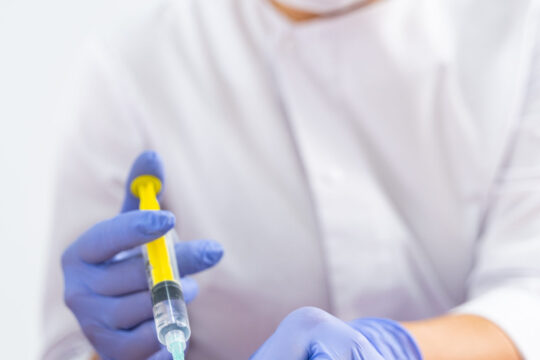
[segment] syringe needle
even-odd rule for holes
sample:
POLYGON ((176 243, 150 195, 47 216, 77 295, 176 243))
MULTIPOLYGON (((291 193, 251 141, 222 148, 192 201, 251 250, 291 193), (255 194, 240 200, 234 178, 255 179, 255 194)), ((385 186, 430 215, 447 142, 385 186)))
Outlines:
POLYGON ((171 345, 171 351, 174 360, 184 360, 184 353, 181 345, 179 344, 181 343, 175 343, 171 345))

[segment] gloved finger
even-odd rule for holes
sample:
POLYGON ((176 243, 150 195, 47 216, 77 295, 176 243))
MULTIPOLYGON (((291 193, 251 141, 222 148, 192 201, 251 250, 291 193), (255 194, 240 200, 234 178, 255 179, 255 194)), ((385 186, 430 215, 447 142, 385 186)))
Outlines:
MULTIPOLYGON (((126 183, 125 196, 121 211, 123 212, 138 209, 139 205, 139 199, 134 196, 131 192, 130 186, 133 179, 140 175, 153 175, 160 179, 162 186, 160 193, 163 193, 165 184, 163 163, 161 158, 155 151, 145 151, 137 157, 132 166, 126 183)), ((158 193, 158 199, 160 196, 158 193)))
POLYGON ((287 316, 272 335, 250 359, 257 360, 287 359, 292 360, 323 360, 340 359, 361 360, 365 359, 382 360, 381 356, 369 341, 361 334, 353 329, 345 323, 322 310, 310 306, 296 310, 287 316))
MULTIPOLYGON (((147 290, 118 297, 109 297, 96 295, 81 297, 78 306, 82 306, 88 309, 95 309, 95 317, 103 324, 112 329, 129 330, 153 318, 151 297, 150 292, 147 290)), ((181 280, 184 298, 187 304, 195 298, 198 293, 198 285, 194 279, 188 277, 181 280)))
POLYGON ((282 332, 282 330, 278 330, 278 332, 273 334, 264 343, 248 360, 273 360, 277 359, 300 360, 309 360, 309 355, 307 348, 308 344, 301 340, 298 336, 303 334, 297 333, 288 333, 286 337, 282 332))
POLYGON ((111 298, 101 310, 106 314, 105 316, 108 327, 116 329, 127 330, 131 329, 153 318, 151 296, 149 291, 142 291, 137 293, 128 295, 121 297, 111 298))
POLYGON ((67 302, 68 307, 74 312, 80 314, 85 314, 85 319, 90 321, 85 321, 85 323, 90 323, 91 325, 87 332, 102 332, 98 328, 114 330, 129 330, 148 320, 152 320, 152 307, 150 295, 148 291, 121 297, 109 297, 92 294, 79 295, 73 296, 71 300, 67 302))
POLYGON ((308 333, 310 330, 326 320, 326 316, 324 312, 318 309, 312 308, 301 308, 290 313, 280 324, 276 330, 254 354, 250 358, 250 360, 270 360, 284 358, 292 360, 308 360, 310 339, 308 333))
POLYGON ((141 291, 148 290, 148 284, 144 261, 142 255, 141 254, 122 260, 109 263, 103 264, 95 268, 93 272, 87 276, 86 281, 91 290, 98 294, 106 296, 121 296, 141 291))
MULTIPOLYGON (((142 256, 133 256, 133 257, 120 261, 108 264, 104 264, 95 270, 86 280, 92 290, 98 294, 110 296, 118 296, 140 291, 144 290, 148 288, 148 284, 142 256)), ((180 274, 183 276, 201 271, 214 265, 220 260, 223 255, 223 248, 218 242, 207 240, 195 240, 176 243, 175 248, 180 274)), ((185 288, 186 297, 190 294, 185 288)), ((196 297, 196 292, 194 293, 192 298, 196 297)))
POLYGON ((167 211, 131 211, 117 216, 111 219, 103 221, 95 225, 83 234, 75 243, 76 254, 84 261, 90 263, 99 263, 109 259, 120 252, 151 241, 167 233, 175 225, 175 218, 173 214, 167 211))
POLYGON ((421 359, 422 356, 416 342, 410 333, 399 323, 390 319, 378 318, 361 318, 346 323, 370 341, 370 343, 374 344, 381 355, 385 358, 414 359, 421 359))
POLYGON ((199 289, 197 282, 192 278, 188 277, 185 277, 181 279, 182 288, 184 296, 185 303, 189 303, 194 300, 197 295, 198 295, 199 289))
POLYGON ((223 246, 218 242, 211 240, 197 240, 195 241, 188 241, 175 244, 176 253, 179 270, 181 276, 184 276, 196 273, 202 271, 215 265, 222 258, 224 251, 223 246))
MULTIPOLYGON (((128 330, 133 328, 146 321, 151 320, 153 316, 152 309, 151 293, 147 290, 118 297, 110 297, 97 295, 80 297, 76 306, 79 308, 92 309, 94 316, 100 323, 109 328, 113 329, 128 330)), ((196 281, 191 278, 187 277, 181 279, 184 298, 187 304, 195 298, 198 293, 198 286, 196 281)))
POLYGON ((116 331, 117 336, 110 345, 112 358, 117 359, 146 359, 161 349, 161 345, 158 341, 153 321, 147 321, 132 330, 126 331, 116 331))
POLYGON ((102 359, 127 360, 144 360, 161 349, 161 345, 156 336, 153 321, 148 321, 129 331, 116 330, 103 327, 83 327, 83 331, 102 359))
POLYGON ((365 338, 361 333, 352 329, 346 324, 340 320, 336 319, 324 326, 313 329, 309 349, 309 360, 323 360, 340 359, 361 360, 368 359, 372 360, 395 359, 403 359, 398 356, 383 357, 370 341, 365 338))
MULTIPOLYGON (((148 290, 117 297, 102 297, 98 296, 93 298, 98 299, 100 305, 92 305, 100 310, 102 321, 110 328, 127 330, 133 328, 141 323, 152 319, 153 315, 152 310, 152 302, 150 292, 148 290)), ((184 277, 181 281, 184 299, 186 303, 191 302, 197 295, 199 290, 197 282, 193 279, 189 277, 184 277)))
POLYGON ((172 356, 168 351, 166 348, 162 348, 162 349, 150 357, 148 360, 172 360, 172 356))

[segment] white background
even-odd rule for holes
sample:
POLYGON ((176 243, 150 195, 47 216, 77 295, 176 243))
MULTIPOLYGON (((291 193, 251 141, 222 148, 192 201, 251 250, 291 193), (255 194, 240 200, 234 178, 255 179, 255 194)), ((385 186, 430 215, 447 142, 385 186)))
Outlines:
POLYGON ((61 94, 73 62, 86 39, 96 33, 108 31, 127 17, 143 10, 149 3, 142 0, 0 0, 0 245, 0 359, 38 359, 41 346, 40 338, 41 304, 47 244, 51 217, 52 184, 59 136, 66 124, 55 115, 55 109, 61 105, 61 94))

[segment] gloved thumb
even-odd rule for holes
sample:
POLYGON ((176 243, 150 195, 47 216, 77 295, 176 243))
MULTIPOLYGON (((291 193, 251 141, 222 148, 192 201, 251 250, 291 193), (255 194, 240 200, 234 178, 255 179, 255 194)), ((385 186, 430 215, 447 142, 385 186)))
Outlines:
POLYGON ((139 208, 139 199, 132 194, 130 188, 131 182, 137 177, 141 175, 153 175, 159 178, 162 182, 162 186, 160 194, 165 190, 165 182, 163 164, 161 157, 154 151, 149 150, 143 152, 137 157, 132 166, 125 185, 125 196, 121 212, 135 210, 139 208))

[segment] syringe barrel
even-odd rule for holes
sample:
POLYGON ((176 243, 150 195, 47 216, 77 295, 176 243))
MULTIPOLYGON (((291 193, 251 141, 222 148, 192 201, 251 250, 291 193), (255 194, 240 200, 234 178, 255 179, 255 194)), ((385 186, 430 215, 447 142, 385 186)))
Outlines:
POLYGON ((165 337, 168 332, 174 330, 181 330, 184 334, 186 341, 190 336, 190 331, 187 311, 180 284, 174 281, 167 281, 157 284, 152 290, 153 311, 155 323, 159 341, 166 346, 165 337))
POLYGON ((165 242, 169 260, 172 270, 173 279, 168 278, 160 281, 156 281, 155 276, 152 276, 152 270, 148 255, 147 245, 143 247, 143 253, 145 260, 147 276, 151 293, 152 299, 154 320, 159 341, 166 346, 165 338, 166 334, 172 330, 180 330, 184 333, 186 342, 190 336, 189 319, 178 272, 174 243, 177 238, 176 232, 172 230, 165 235, 165 242))

